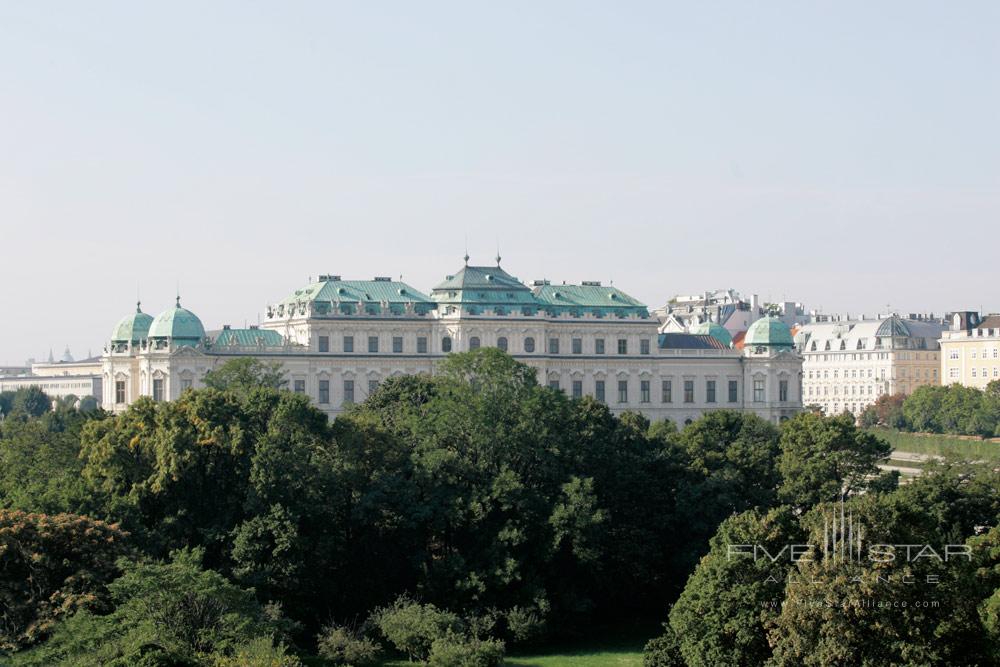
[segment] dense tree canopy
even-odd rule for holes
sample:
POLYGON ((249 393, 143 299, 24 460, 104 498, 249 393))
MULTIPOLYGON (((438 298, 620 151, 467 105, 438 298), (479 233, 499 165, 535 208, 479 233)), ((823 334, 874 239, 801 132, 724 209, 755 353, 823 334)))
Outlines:
MULTIPOLYGON (((280 389, 283 380, 266 365, 235 360, 214 372, 206 389, 190 390, 172 402, 137 401, 118 416, 67 404, 37 414, 17 408, 0 423, 0 509, 33 513, 26 527, 61 525, 67 512, 91 537, 118 530, 99 575, 75 576, 97 567, 86 538, 75 553, 59 528, 34 550, 53 568, 41 597, 29 597, 12 578, 6 585, 18 612, 8 616, 8 648, 53 636, 19 658, 27 664, 87 664, 82 656, 98 655, 109 664, 297 664, 290 651, 313 648, 317 631, 325 654, 366 661, 396 641, 373 631, 372 611, 401 605, 419 621, 430 608, 462 622, 424 638, 420 656, 442 664, 495 663, 508 643, 581 632, 603 621, 635 620, 655 612, 661 621, 675 598, 665 635, 650 646, 650 664, 759 664, 767 659, 793 664, 813 637, 844 633, 856 654, 898 660, 987 656, 998 632, 995 527, 1000 505, 996 474, 976 466, 942 466, 903 488, 877 476, 875 464, 889 452, 886 443, 856 427, 850 418, 805 414, 777 426, 743 412, 714 411, 680 430, 668 422, 651 424, 638 413, 616 413, 592 398, 575 399, 537 383, 535 370, 492 348, 448 356, 434 376, 396 376, 332 423, 303 396, 280 389), (975 599, 951 626, 941 612, 921 615, 920 630, 968 648, 963 653, 934 646, 875 613, 850 618, 765 604, 806 597, 807 590, 772 582, 793 571, 814 574, 836 588, 850 571, 831 563, 731 558, 729 544, 761 544, 773 555, 786 541, 815 541, 820 519, 842 497, 878 531, 902 540, 975 540, 994 556, 969 565, 941 600, 975 599), (75 601, 50 614, 45 604, 64 593, 75 601), (872 623, 886 626, 885 647, 870 636, 872 623)), ((9 575, 24 570, 23 558, 9 561, 9 575)))

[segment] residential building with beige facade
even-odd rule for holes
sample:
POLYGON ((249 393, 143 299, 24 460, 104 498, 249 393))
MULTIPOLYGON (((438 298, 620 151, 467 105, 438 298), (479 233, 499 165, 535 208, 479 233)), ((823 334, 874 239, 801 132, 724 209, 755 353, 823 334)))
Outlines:
POLYGON ((983 389, 991 382, 1000 379, 1000 314, 992 314, 982 317, 976 311, 953 312, 949 317, 949 329, 943 332, 940 340, 941 352, 941 375, 944 384, 958 384, 983 389))

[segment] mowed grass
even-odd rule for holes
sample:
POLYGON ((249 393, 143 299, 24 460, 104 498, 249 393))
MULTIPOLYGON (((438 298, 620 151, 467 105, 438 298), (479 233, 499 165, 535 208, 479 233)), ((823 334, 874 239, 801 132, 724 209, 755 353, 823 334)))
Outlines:
MULTIPOLYGON (((964 460, 1000 461, 1000 442, 949 435, 908 433, 882 428, 876 428, 871 431, 888 442, 896 451, 949 457, 956 456, 964 460)), ((913 464, 907 464, 911 467, 921 467, 913 464)))
MULTIPOLYGON (((647 641, 662 632, 662 628, 656 627, 627 629, 609 636, 599 632, 596 638, 582 639, 576 642, 561 642, 548 647, 522 651, 515 649, 510 655, 506 656, 504 664, 519 667, 642 667, 642 650, 647 641)), ((383 663, 383 667, 414 667, 415 663, 404 660, 388 660, 383 663)))

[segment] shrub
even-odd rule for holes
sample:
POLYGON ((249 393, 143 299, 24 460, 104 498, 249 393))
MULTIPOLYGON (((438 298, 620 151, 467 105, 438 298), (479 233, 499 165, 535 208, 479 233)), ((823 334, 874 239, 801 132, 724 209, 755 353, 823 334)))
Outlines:
POLYGON ((461 632, 463 628, 458 616, 451 612, 439 609, 431 604, 421 604, 404 595, 398 598, 391 606, 377 610, 372 617, 373 623, 390 643, 413 660, 427 660, 434 641, 445 637, 450 633, 461 632))
POLYGON ((464 637, 454 633, 450 633, 446 636, 435 640, 431 646, 428 663, 432 667, 494 667, 503 664, 505 646, 503 642, 496 639, 481 639, 464 637))
POLYGON ((259 637, 245 644, 236 647, 231 656, 215 655, 212 667, 302 667, 302 662, 298 657, 288 654, 286 647, 282 644, 275 644, 270 637, 259 637))
POLYGON ((115 564, 118 557, 127 553, 126 534, 117 527, 85 517, 67 514, 49 515, 0 510, 0 649, 16 650, 44 638, 58 620, 84 609, 103 610, 107 603, 108 593, 106 585, 120 573, 115 564))
POLYGON ((664 634, 649 641, 644 647, 643 662, 644 667, 684 667, 685 663, 681 655, 678 638, 668 623, 664 624, 665 630, 664 634))
POLYGON ((319 656, 336 665, 349 665, 353 667, 364 667, 377 664, 381 649, 379 645, 349 628, 332 624, 323 629, 317 639, 319 656))
POLYGON ((516 642, 523 642, 531 639, 541 634, 545 626, 543 615, 536 607, 520 607, 516 606, 506 611, 504 616, 506 623, 509 638, 516 642))

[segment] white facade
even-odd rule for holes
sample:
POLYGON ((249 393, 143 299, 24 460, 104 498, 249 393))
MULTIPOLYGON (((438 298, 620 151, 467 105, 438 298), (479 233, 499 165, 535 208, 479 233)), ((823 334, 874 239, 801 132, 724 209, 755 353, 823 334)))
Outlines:
POLYGON ((891 316, 883 319, 821 322, 802 326, 795 336, 796 346, 803 358, 803 400, 805 405, 817 405, 829 415, 847 411, 857 415, 884 394, 911 394, 918 386, 939 384, 940 349, 938 342, 943 326, 939 322, 891 316))

